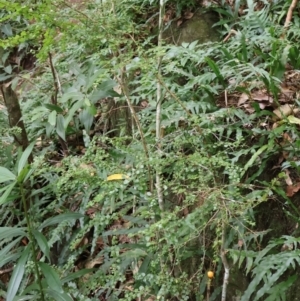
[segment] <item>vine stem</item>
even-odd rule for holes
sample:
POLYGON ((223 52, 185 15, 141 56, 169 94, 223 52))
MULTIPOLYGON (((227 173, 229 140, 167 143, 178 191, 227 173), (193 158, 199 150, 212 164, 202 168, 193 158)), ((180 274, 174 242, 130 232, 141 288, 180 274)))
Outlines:
POLYGON ((44 301, 46 301, 45 296, 43 290, 42 281, 38 266, 37 259, 37 255, 35 247, 35 240, 32 232, 32 228, 31 221, 29 217, 28 211, 23 183, 21 183, 20 186, 21 197, 23 205, 24 211, 25 216, 30 240, 32 245, 32 249, 34 265, 37 278, 38 285, 40 289, 41 296, 41 300, 44 301))

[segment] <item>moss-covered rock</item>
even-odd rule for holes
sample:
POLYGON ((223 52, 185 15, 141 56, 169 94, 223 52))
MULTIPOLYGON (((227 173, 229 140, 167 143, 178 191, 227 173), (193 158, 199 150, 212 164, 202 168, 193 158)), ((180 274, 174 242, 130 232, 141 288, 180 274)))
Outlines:
POLYGON ((163 36, 167 43, 173 43, 171 44, 181 45, 183 42, 188 43, 198 40, 200 44, 203 43, 219 40, 220 37, 217 28, 212 26, 218 21, 218 16, 213 12, 204 12, 199 8, 194 14, 192 18, 184 22, 179 26, 177 26, 177 22, 173 21, 166 29, 163 36))

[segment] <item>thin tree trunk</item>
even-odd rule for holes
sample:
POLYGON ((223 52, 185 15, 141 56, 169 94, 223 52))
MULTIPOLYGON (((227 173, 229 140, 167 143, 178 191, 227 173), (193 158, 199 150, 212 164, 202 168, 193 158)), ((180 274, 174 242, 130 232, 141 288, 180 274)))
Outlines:
MULTIPOLYGON (((1 91, 4 101, 5 105, 7 109, 8 113, 9 124, 11 128, 15 127, 19 127, 21 129, 21 133, 19 134, 14 134, 15 142, 24 150, 28 147, 29 143, 24 123, 22 119, 22 113, 20 105, 18 99, 17 95, 12 89, 11 85, 7 85, 3 84, 1 86, 1 91)), ((28 162, 30 163, 34 160, 31 154, 29 158, 28 157, 28 162)))

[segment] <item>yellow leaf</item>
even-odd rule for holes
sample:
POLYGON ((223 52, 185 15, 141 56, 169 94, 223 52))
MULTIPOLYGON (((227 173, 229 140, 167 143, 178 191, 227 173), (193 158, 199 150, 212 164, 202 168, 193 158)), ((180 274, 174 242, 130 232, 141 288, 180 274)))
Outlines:
POLYGON ((118 180, 126 179, 130 178, 126 175, 122 174, 114 174, 112 175, 111 175, 107 177, 107 181, 118 180))
POLYGON ((300 124, 300 119, 295 117, 296 116, 291 115, 287 117, 289 118, 288 119, 290 123, 295 124, 300 124))

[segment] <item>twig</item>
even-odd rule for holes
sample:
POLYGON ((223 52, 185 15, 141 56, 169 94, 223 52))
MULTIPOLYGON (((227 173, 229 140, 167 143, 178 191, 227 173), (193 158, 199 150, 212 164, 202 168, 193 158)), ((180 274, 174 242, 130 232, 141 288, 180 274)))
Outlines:
POLYGON ((7 269, 0 270, 0 275, 2 275, 8 273, 12 271, 14 267, 9 267, 11 268, 5 268, 7 269))
POLYGON ((281 38, 284 38, 285 36, 285 34, 290 23, 292 19, 293 11, 296 7, 298 2, 298 0, 293 0, 289 8, 286 18, 284 26, 284 30, 282 36, 281 34, 281 38))
POLYGON ((285 28, 287 28, 289 25, 292 19, 293 10, 295 9, 297 4, 298 0, 293 0, 289 8, 285 22, 284 27, 285 28))
POLYGON ((231 29, 229 33, 223 40, 224 43, 227 42, 232 35, 237 35, 238 32, 235 30, 231 29))

